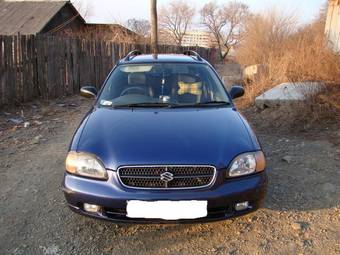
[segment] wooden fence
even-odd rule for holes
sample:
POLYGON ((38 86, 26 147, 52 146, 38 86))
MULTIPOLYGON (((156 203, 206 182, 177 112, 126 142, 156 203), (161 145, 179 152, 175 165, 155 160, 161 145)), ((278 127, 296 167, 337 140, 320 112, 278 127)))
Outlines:
MULTIPOLYGON (((37 98, 46 99, 61 97, 78 93, 81 85, 88 84, 95 84, 99 89, 107 75, 119 59, 123 57, 130 51, 134 49, 138 49, 145 53, 150 53, 150 45, 128 44, 116 43, 109 41, 86 40, 78 38, 73 38, 57 37, 41 35, 35 35, 0 36, 0 106, 26 102, 37 98)), ((203 57, 214 64, 216 50, 196 47, 190 49, 196 50, 203 57)), ((181 53, 190 48, 166 45, 159 45, 159 53, 181 53)))

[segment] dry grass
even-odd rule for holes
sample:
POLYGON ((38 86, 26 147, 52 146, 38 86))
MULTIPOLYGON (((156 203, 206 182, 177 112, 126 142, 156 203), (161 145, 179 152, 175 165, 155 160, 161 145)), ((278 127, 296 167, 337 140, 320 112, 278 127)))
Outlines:
POLYGON ((299 119, 303 120, 307 119, 319 120, 323 118, 336 118, 340 116, 340 57, 331 52, 328 47, 324 35, 324 18, 320 18, 311 24, 298 28, 295 17, 294 16, 284 15, 273 10, 265 14, 251 17, 247 23, 246 36, 244 42, 237 52, 237 60, 244 66, 256 64, 264 64, 267 70, 261 74, 253 81, 245 84, 247 93, 244 99, 239 102, 240 107, 248 106, 253 104, 255 97, 259 95, 263 92, 283 82, 322 81, 326 84, 326 88, 322 93, 308 101, 295 107, 299 108, 295 116, 290 116, 291 120, 299 119))

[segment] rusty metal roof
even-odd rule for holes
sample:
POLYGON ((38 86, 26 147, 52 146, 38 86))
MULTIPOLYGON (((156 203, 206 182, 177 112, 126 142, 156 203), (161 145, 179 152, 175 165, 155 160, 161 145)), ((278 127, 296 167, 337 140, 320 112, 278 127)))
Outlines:
POLYGON ((11 35, 19 33, 24 34, 34 34, 39 33, 52 18, 64 5, 68 4, 72 5, 67 1, 0 1, 0 34, 5 35, 11 35))

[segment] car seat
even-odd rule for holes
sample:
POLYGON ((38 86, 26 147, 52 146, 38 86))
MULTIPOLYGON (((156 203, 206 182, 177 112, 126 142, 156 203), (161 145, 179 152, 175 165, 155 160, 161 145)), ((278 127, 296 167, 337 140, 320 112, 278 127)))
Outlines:
POLYGON ((177 101, 180 103, 189 104, 193 104, 198 103, 201 101, 202 93, 202 83, 200 79, 197 76, 185 74, 180 74, 178 77, 178 81, 176 86, 172 89, 174 89, 173 93, 177 94, 177 101))
POLYGON ((128 76, 128 86, 126 86, 122 93, 126 90, 128 94, 143 94, 150 97, 153 97, 154 95, 152 88, 149 84, 146 83, 146 77, 145 73, 137 72, 133 73, 130 73, 128 76), (130 87, 131 89, 132 90, 128 91, 130 87), (131 88, 136 88, 134 89, 131 88))

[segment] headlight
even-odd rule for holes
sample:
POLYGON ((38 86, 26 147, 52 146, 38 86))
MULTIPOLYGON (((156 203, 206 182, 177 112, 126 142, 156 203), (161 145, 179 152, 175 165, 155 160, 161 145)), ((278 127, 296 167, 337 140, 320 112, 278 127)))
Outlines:
POLYGON ((106 180, 108 179, 107 171, 105 168, 103 164, 95 155, 81 152, 79 153, 73 151, 68 153, 66 160, 66 171, 72 174, 87 177, 106 180))
POLYGON ((255 172, 259 172, 264 170, 265 168, 265 159, 264 155, 262 151, 259 151, 255 152, 245 153, 238 156, 233 160, 229 169, 228 176, 229 177, 234 177, 246 175, 251 174, 255 172))

